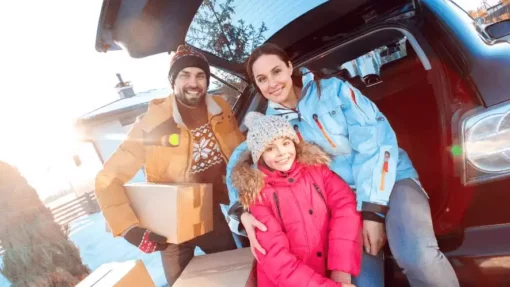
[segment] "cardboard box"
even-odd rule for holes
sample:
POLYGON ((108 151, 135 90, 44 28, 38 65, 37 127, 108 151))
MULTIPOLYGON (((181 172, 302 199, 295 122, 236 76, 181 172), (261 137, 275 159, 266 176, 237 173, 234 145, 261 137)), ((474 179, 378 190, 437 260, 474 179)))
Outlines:
POLYGON ((79 283, 76 287, 146 287, 156 287, 143 263, 141 260, 122 262, 118 262, 103 264, 92 273, 79 283))
POLYGON ((242 286, 251 287, 256 287, 256 275, 255 260, 251 252, 250 248, 243 248, 229 251, 194 257, 174 285, 174 287, 209 286, 210 287, 238 287, 242 286))
POLYGON ((166 237, 168 242, 178 244, 189 240, 213 230, 213 211, 212 202, 213 196, 211 184, 161 184, 141 183, 125 184, 126 192, 132 207, 140 222, 140 226, 166 237))

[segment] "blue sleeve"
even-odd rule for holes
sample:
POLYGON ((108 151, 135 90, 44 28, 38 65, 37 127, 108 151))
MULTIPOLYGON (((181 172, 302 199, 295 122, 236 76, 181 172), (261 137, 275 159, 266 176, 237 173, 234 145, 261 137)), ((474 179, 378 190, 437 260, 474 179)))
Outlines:
POLYGON ((231 231, 237 234, 246 236, 245 231, 240 228, 240 215, 242 212, 242 208, 238 200, 238 192, 233 186, 231 176, 231 172, 232 170, 239 160, 242 153, 248 150, 246 142, 243 142, 234 150, 231 156, 227 165, 226 178, 226 182, 230 203, 228 207, 224 205, 222 206, 222 210, 229 225, 231 231))
POLYGON ((356 187, 358 210, 369 211, 384 214, 387 210, 388 201, 395 182, 399 152, 395 133, 386 118, 379 110, 374 103, 367 98, 358 90, 348 83, 339 80, 338 94, 343 104, 343 111, 348 127, 349 138, 354 154, 354 160, 352 166, 353 174, 356 187))

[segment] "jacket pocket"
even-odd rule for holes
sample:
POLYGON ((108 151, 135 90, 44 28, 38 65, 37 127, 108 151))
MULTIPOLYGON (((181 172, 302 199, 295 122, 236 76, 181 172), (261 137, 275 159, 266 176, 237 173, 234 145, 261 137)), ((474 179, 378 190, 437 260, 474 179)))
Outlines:
POLYGON ((349 133, 349 139, 353 149, 361 153, 367 152, 374 152, 378 148, 377 133, 377 126, 365 126, 353 125, 348 127, 349 133))
POLYGON ((326 104, 321 104, 317 111, 318 118, 327 133, 333 135, 347 135, 347 125, 340 105, 327 106, 326 104))
POLYGON ((296 256, 296 258, 300 261, 304 261, 308 254, 309 254, 309 250, 308 246, 298 245, 291 241, 290 244, 290 250, 292 254, 296 256))
POLYGON ((348 131, 347 124, 340 105, 329 107, 325 104, 321 104, 316 112, 319 114, 312 116, 316 127, 329 144, 327 149, 328 153, 335 155, 349 155, 352 151, 348 138, 347 139, 348 131))
POLYGON ((148 178, 155 179, 162 182, 175 181, 184 181, 186 169, 189 166, 191 159, 188 149, 189 142, 182 142, 182 144, 176 147, 154 146, 150 146, 146 147, 147 152, 146 157, 146 175, 148 178))

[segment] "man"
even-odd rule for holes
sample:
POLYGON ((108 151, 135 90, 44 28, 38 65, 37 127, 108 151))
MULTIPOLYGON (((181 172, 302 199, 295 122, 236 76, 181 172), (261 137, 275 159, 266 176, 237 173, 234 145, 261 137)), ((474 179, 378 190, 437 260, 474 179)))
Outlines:
POLYGON ((228 204, 229 200, 225 184, 226 164, 232 152, 244 139, 229 105, 221 98, 206 95, 210 74, 208 62, 203 55, 184 46, 180 46, 172 59, 168 78, 175 93, 164 99, 157 99, 150 102, 147 113, 134 124, 126 139, 106 163, 96 179, 96 194, 104 216, 114 236, 123 236, 126 240, 146 253, 161 251, 164 270, 168 282, 171 287, 194 255, 194 250, 197 245, 207 254, 237 248, 232 235, 219 207, 219 203, 228 204), (214 231, 181 244, 167 244, 164 237, 138 226, 139 222, 131 207, 123 185, 132 178, 143 165, 145 168, 147 181, 155 183, 213 183, 214 231))

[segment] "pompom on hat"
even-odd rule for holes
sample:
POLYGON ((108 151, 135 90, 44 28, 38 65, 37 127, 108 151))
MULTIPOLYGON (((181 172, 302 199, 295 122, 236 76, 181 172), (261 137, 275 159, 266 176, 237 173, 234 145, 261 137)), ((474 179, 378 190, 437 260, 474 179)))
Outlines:
POLYGON ((168 75, 171 87, 173 88, 177 74, 185 68, 190 67, 196 67, 201 69, 205 72, 207 79, 207 86, 209 86, 210 78, 210 68, 207 60, 204 55, 188 46, 184 45, 179 45, 176 52, 171 60, 170 66, 169 75, 168 75))
POLYGON ((247 144, 252 156, 253 162, 259 162, 260 157, 270 143, 280 138, 288 138, 298 145, 299 139, 291 124, 286 120, 279 116, 266 116, 258 112, 249 112, 245 118, 244 123, 249 130, 247 137, 247 144))

